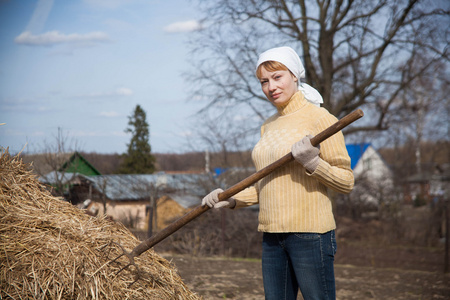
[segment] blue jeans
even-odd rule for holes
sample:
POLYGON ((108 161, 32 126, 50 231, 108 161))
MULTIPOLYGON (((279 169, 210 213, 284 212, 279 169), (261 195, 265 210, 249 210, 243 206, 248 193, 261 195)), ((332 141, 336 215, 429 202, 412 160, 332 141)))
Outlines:
POLYGON ((263 238, 262 269, 265 294, 265 298, 269 300, 296 300, 299 288, 305 300, 331 299, 335 299, 334 256, 336 252, 336 242, 334 229, 324 234, 312 233, 264 233, 263 238))

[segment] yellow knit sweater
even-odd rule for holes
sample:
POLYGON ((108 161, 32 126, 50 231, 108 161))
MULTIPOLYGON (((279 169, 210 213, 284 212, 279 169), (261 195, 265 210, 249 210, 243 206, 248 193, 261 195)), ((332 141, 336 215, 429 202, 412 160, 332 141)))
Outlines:
MULTIPOLYGON (((275 171, 254 185, 237 194, 233 197, 236 201, 236 209, 260 203, 258 231, 266 232, 310 232, 323 233, 336 228, 331 202, 328 195, 328 188, 343 193, 348 193, 353 189, 354 179, 350 164, 350 158, 347 152, 343 135, 340 131, 320 144, 320 162, 314 173, 310 174, 299 163, 294 161, 275 171)), ((305 136, 309 134, 314 136, 336 122, 336 118, 323 108, 318 107, 306 101, 301 92, 296 92, 285 106, 277 107, 278 112, 264 122, 261 128, 261 138, 254 148, 251 155, 257 171, 274 162, 291 151, 291 146, 305 136)))

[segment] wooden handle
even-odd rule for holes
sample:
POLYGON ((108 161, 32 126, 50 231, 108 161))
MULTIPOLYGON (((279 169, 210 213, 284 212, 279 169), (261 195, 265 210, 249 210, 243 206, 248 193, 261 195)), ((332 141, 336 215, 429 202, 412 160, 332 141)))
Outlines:
MULTIPOLYGON (((138 256, 166 238, 191 221, 210 209, 207 205, 204 206, 200 205, 184 215, 174 222, 162 230, 141 243, 132 252, 133 256, 138 256)), ((226 200, 239 192, 250 186, 282 166, 294 160, 292 153, 289 153, 278 160, 255 173, 222 192, 218 195, 219 201, 226 200)), ((311 143, 314 147, 341 130, 347 126, 360 118, 364 115, 362 110, 359 109, 347 115, 326 129, 321 132, 311 139, 311 143)))

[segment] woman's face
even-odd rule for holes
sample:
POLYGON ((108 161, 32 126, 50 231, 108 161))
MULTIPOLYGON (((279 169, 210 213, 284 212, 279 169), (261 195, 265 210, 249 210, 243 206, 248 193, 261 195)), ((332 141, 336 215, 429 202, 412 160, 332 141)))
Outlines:
POLYGON ((261 68, 261 77, 260 79, 262 90, 269 101, 276 106, 282 105, 287 103, 290 99, 298 90, 297 83, 298 79, 288 70, 278 70, 271 72, 266 70, 263 65, 261 68))

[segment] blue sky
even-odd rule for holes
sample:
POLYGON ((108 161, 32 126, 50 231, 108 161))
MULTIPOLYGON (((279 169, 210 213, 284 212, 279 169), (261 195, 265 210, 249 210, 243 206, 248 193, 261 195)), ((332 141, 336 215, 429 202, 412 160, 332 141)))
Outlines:
POLYGON ((190 119, 203 103, 187 100, 188 86, 181 74, 189 68, 187 41, 191 32, 199 27, 200 16, 194 4, 187 0, 34 0, 6 1, 0 0, 0 123, 6 123, 0 126, 0 146, 10 148, 10 152, 40 152, 48 144, 54 143, 60 127, 71 148, 76 144, 79 151, 106 153, 124 153, 130 138, 124 131, 127 126, 128 117, 138 103, 147 112, 147 120, 150 125, 150 142, 153 152, 183 152, 190 119))

